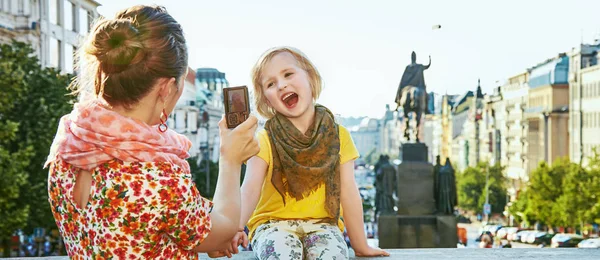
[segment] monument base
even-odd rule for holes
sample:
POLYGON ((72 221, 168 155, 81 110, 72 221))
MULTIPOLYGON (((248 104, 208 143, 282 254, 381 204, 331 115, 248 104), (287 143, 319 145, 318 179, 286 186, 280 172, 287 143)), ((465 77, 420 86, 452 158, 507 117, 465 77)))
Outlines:
POLYGON ((432 214, 436 211, 435 207, 434 192, 434 177, 433 166, 427 162, 417 161, 404 161, 399 165, 397 167, 397 184, 398 202, 397 200, 398 215, 409 215, 413 216, 418 215, 428 215, 432 214))
POLYGON ((378 222, 379 247, 384 249, 387 248, 456 248, 458 243, 456 218, 453 216, 438 216, 434 215, 414 216, 384 215, 379 215, 378 222))

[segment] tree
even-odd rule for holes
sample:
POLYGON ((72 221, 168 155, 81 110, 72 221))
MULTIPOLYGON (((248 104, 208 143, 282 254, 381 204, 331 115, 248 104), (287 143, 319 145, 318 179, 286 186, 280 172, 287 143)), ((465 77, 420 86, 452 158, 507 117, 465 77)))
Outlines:
POLYGON ((459 207, 465 210, 470 210, 478 212, 482 212, 486 197, 486 173, 489 173, 489 202, 491 205, 492 213, 502 213, 507 203, 506 198, 507 191, 506 188, 506 179, 503 174, 504 168, 498 164, 491 166, 487 163, 481 163, 474 167, 467 167, 464 171, 457 174, 457 186, 459 207))
POLYGON ((515 220, 520 223, 524 223, 527 226, 529 226, 536 222, 535 216, 528 207, 529 201, 529 191, 526 187, 518 193, 516 201, 512 202, 512 203, 508 210, 510 215, 514 216, 515 220))
POLYGON ((11 112, 15 105, 15 101, 22 97, 26 92, 24 85, 30 64, 26 62, 29 58, 31 52, 31 48, 27 49, 26 45, 19 49, 14 42, 13 45, 4 44, 0 45, 0 161, 0 220, 0 240, 6 250, 10 236, 16 229, 24 227, 27 220, 28 212, 28 208, 19 204, 19 199, 22 195, 23 187, 26 184, 28 175, 25 168, 29 162, 32 148, 25 146, 20 146, 19 149, 13 149, 12 144, 16 139, 19 123, 8 118, 7 113, 11 112))
POLYGON ((553 226, 559 225, 563 222, 558 212, 558 206, 556 203, 563 193, 562 185, 564 177, 570 172, 572 165, 568 160, 556 160, 551 167, 545 162, 541 162, 538 167, 530 173, 529 183, 528 188, 531 192, 528 193, 528 209, 534 216, 538 220, 548 225, 553 226))
MULTIPOLYGON (((13 222, 10 227, 13 231, 18 228, 25 228, 25 233, 31 233, 34 227, 52 228, 56 227, 48 202, 47 187, 47 169, 43 169, 43 164, 46 159, 58 125, 59 118, 71 111, 74 98, 67 89, 71 75, 61 74, 58 70, 51 68, 41 68, 32 48, 25 43, 15 42, 9 45, 5 44, 0 46, 0 85, 2 89, 0 93, 0 119, 2 127, 0 136, 4 141, 0 150, 4 150, 0 171, 2 175, 1 191, 12 190, 17 192, 15 205, 21 210, 25 210, 26 226, 13 222), (24 182, 17 181, 9 182, 10 178, 4 175, 14 175, 21 171, 23 172, 18 179, 24 182), (17 159, 5 159, 5 154, 20 154, 17 159), (7 189, 7 182, 14 186, 19 185, 20 189, 7 189), (11 133, 6 128, 12 128, 12 133, 7 136, 3 133, 11 133)), ((17 211, 3 209, 0 214, 9 213, 10 217, 1 219, 13 219, 17 211)))
POLYGON ((600 150, 598 147, 594 147, 592 157, 591 155, 589 159, 588 169, 589 177, 587 181, 587 185, 582 188, 584 196, 593 204, 585 213, 585 218, 590 222, 595 222, 596 224, 600 224, 600 163, 600 150))
POLYGON ((594 222, 599 217, 600 201, 598 197, 600 193, 600 157, 596 149, 589 158, 588 168, 583 168, 578 164, 570 163, 570 170, 564 178, 562 187, 563 191, 561 195, 558 199, 553 213, 559 217, 559 224, 566 226, 582 228, 585 224, 594 222))
POLYGON ((202 160, 198 163, 198 157, 192 157, 187 160, 189 161, 191 174, 197 188, 202 196, 209 199, 213 198, 219 172, 218 162, 217 164, 209 160, 208 162, 209 166, 210 178, 210 191, 206 191, 206 160, 202 160))
POLYGON ((593 206, 590 202, 589 197, 582 194, 584 186, 588 185, 589 175, 580 165, 571 163, 568 171, 563 178, 562 187, 561 185, 562 192, 553 206, 552 213, 555 219, 553 224, 564 226, 569 226, 573 227, 577 226, 584 221, 584 215, 585 211, 593 206))

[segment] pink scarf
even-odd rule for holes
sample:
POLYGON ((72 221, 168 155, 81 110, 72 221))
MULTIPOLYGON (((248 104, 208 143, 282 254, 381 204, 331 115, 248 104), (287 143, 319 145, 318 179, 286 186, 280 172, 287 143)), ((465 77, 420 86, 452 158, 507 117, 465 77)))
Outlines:
POLYGON ((116 159, 126 162, 168 162, 181 167, 189 174, 190 170, 189 165, 185 159, 189 157, 188 151, 192 144, 186 137, 171 130, 164 133, 159 132, 157 128, 134 119, 123 116, 106 108, 106 101, 98 98, 81 103, 75 104, 74 109, 71 113, 62 117, 45 166, 54 161, 60 159, 78 168, 89 170, 109 161, 116 159))

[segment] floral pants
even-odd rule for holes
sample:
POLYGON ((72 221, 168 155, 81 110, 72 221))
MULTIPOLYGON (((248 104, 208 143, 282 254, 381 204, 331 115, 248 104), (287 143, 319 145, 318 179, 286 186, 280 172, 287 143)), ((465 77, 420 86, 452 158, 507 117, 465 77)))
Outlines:
POLYGON ((342 234, 337 226, 329 224, 317 223, 317 220, 271 220, 259 226, 254 233, 252 241, 252 247, 257 257, 261 260, 287 259, 334 260, 348 259, 348 248, 342 234))

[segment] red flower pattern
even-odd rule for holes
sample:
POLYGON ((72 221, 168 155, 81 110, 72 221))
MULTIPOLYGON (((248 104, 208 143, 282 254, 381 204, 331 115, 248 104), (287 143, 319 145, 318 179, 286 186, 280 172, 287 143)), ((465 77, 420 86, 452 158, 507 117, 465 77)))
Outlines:
POLYGON ((202 198, 191 180, 191 175, 180 168, 169 163, 153 162, 133 163, 114 160, 99 166, 92 171, 93 180, 88 204, 83 209, 76 205, 68 195, 72 193, 78 169, 59 160, 50 165, 48 184, 49 200, 56 222, 63 237, 69 256, 76 259, 197 259, 199 255, 191 250, 200 244, 209 234, 211 226, 209 213, 213 203, 202 198))

